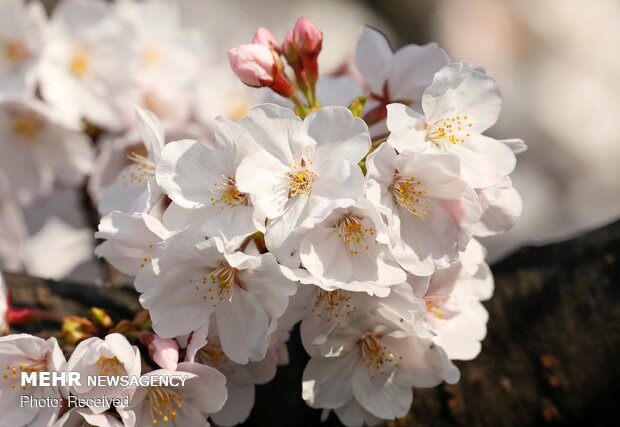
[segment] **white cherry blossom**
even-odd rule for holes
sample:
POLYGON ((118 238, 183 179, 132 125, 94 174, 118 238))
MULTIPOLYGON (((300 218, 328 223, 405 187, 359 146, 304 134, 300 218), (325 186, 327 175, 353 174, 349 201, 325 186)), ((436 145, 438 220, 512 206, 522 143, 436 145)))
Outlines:
POLYGON ((472 230, 475 236, 482 237, 496 235, 510 230, 516 223, 523 211, 523 201, 521 195, 512 185, 510 177, 506 177, 493 187, 476 190, 482 207, 484 212, 479 222, 474 225, 472 230))
POLYGON ((276 351, 278 343, 270 347, 263 360, 242 365, 231 361, 224 352, 218 339, 214 337, 209 339, 207 343, 196 351, 189 360, 209 366, 216 369, 226 376, 226 385, 228 393, 228 397, 225 404, 221 410, 211 415, 211 419, 220 426, 232 426, 244 422, 249 416, 254 405, 255 395, 255 385, 264 384, 272 380, 275 376, 279 360, 276 351))
POLYGON ((58 417, 60 406, 49 405, 45 407, 37 407, 37 405, 22 405, 21 396, 30 396, 37 399, 58 399, 62 398, 60 387, 35 385, 28 384, 21 386, 21 373, 28 374, 42 372, 63 372, 66 367, 66 361, 55 337, 47 340, 27 334, 15 334, 0 338, 0 401, 0 411, 2 415, 0 425, 7 426, 50 427, 58 417))
POLYGON ((201 329, 208 330, 212 315, 223 350, 232 361, 242 364, 263 359, 268 347, 267 337, 276 329, 278 319, 284 312, 288 304, 288 297, 296 291, 296 285, 284 277, 272 254, 265 254, 256 256, 230 251, 219 238, 213 237, 205 241, 203 235, 195 230, 187 229, 174 235, 162 243, 153 254, 153 263, 140 271, 135 282, 136 289, 141 293, 140 302, 150 313, 155 332, 162 337, 173 338, 201 329))
POLYGON ((365 80, 370 90, 371 98, 382 103, 383 107, 391 102, 399 102, 419 108, 423 92, 431 83, 436 72, 449 63, 446 53, 434 43, 421 46, 413 44, 407 45, 395 52, 392 49, 385 35, 372 27, 365 26, 362 30, 358 40, 355 55, 355 65, 365 80))
POLYGON ((389 144, 383 144, 370 155, 367 162, 368 174, 367 197, 375 203, 381 206, 387 218, 393 237, 392 253, 401 265, 411 273, 424 276, 431 274, 437 268, 446 268, 452 263, 458 260, 458 251, 465 247, 471 234, 469 229, 480 219, 482 212, 476 193, 460 177, 460 165, 457 156, 447 154, 405 153, 398 154, 389 144))
POLYGON ((331 209, 351 205, 361 197, 363 192, 363 174, 357 163, 366 155, 370 147, 370 138, 366 124, 360 118, 354 118, 348 109, 340 107, 325 107, 310 114, 303 121, 291 111, 271 104, 265 104, 254 108, 249 115, 239 122, 263 149, 244 158, 237 170, 237 186, 241 192, 250 194, 252 202, 269 218, 265 237, 268 248, 283 265, 294 268, 299 265, 298 235, 294 232, 299 227, 312 224, 318 216, 331 209))
POLYGON ((40 101, 9 97, 0 100, 0 169, 4 170, 8 176, 11 190, 19 203, 23 205, 29 205, 36 197, 50 193, 56 181, 73 186, 81 184, 84 178, 92 169, 94 155, 90 142, 84 134, 80 133, 78 128, 70 127, 52 110, 40 101))
POLYGON ((309 273, 317 278, 317 285, 327 290, 340 289, 373 293, 384 296, 389 292, 389 287, 403 282, 407 276, 394 259, 389 248, 389 233, 379 213, 372 203, 366 199, 362 199, 354 205, 347 208, 338 208, 330 212, 324 219, 309 230, 300 242, 300 255, 302 264, 309 273))
MULTIPOLYGON (((82 378, 101 376, 113 377, 118 376, 139 376, 141 372, 141 363, 140 352, 136 346, 132 346, 124 336, 118 333, 113 333, 108 335, 103 339, 96 337, 89 338, 79 343, 73 352, 67 364, 67 371, 72 372, 79 372, 82 378)), ((75 385, 69 390, 78 397, 96 399, 104 396, 110 399, 116 397, 120 398, 130 396, 134 391, 134 387, 124 388, 121 384, 115 385, 110 384, 105 387, 92 386, 85 381, 81 381, 81 385, 75 385)), ((100 407, 90 406, 95 413, 101 413, 109 407, 104 405, 100 407)))
POLYGON ((392 419, 404 416, 409 410, 413 399, 412 387, 433 387, 444 381, 451 383, 457 382, 460 375, 458 370, 449 360, 443 350, 429 339, 405 332, 389 322, 382 322, 379 317, 364 315, 352 322, 345 328, 336 328, 329 334, 325 343, 309 350, 312 357, 304 371, 302 393, 304 399, 311 407, 333 409, 339 408, 354 400, 375 417, 383 419, 392 419))
POLYGON ((44 8, 38 1, 12 0, 3 0, 0 4, 0 53, 0 93, 32 94, 36 83, 38 66, 45 37, 48 23, 44 8))
MULTIPOLYGON (((291 299, 284 321, 289 320, 295 322, 301 320, 300 332, 303 344, 308 349, 317 344, 323 344, 332 330, 338 326, 346 327, 352 319, 358 318, 366 313, 375 312, 381 313, 386 318, 396 322, 405 321, 409 324, 414 325, 423 317, 425 310, 423 301, 415 296, 410 285, 404 282, 391 288, 389 295, 380 297, 368 295, 364 292, 355 292, 339 289, 327 291, 317 286, 306 284, 300 285, 297 292, 291 299)), ((301 277, 301 283, 313 280, 311 276, 301 277)))
POLYGON ((100 214, 105 215, 115 210, 127 213, 149 212, 161 198, 162 194, 155 177, 156 169, 165 143, 163 126, 154 114, 146 110, 136 107, 137 127, 146 153, 141 153, 136 150, 131 152, 127 157, 133 162, 121 171, 114 183, 105 190, 98 207, 100 214))
POLYGON ((484 261, 486 251, 478 241, 472 240, 465 251, 461 255, 461 261, 446 269, 436 271, 431 277, 420 280, 411 281, 415 294, 424 300, 427 311, 424 321, 425 326, 435 334, 434 342, 445 350, 450 359, 467 360, 473 359, 480 353, 482 341, 486 335, 486 324, 488 320, 488 313, 480 302, 488 299, 492 296, 494 283, 490 269, 484 261))
POLYGON ((215 369, 197 363, 187 362, 178 363, 177 369, 173 371, 161 369, 149 372, 142 376, 149 376, 162 377, 183 375, 188 377, 183 386, 152 386, 138 387, 132 397, 129 406, 117 408, 126 427, 150 427, 161 424, 165 425, 184 426, 208 427, 207 417, 221 409, 227 398, 226 377, 215 369))
POLYGON ((438 71, 431 85, 426 89, 422 101, 423 115, 402 104, 392 104, 388 106, 388 114, 387 125, 391 133, 387 141, 400 152, 425 150, 436 153, 452 153, 458 156, 461 163, 461 175, 473 188, 485 188, 495 185, 514 170, 516 161, 515 154, 509 145, 517 147, 521 145, 510 139, 507 144, 481 134, 496 122, 501 108, 502 100, 498 87, 493 79, 480 70, 473 68, 468 62, 458 62, 450 64, 438 71))
POLYGON ((106 240, 94 249, 95 255, 106 259, 110 264, 123 273, 132 276, 136 276, 140 270, 149 262, 152 254, 158 244, 169 236, 169 232, 158 219, 145 213, 137 213, 129 214, 117 211, 113 211, 101 219, 99 225, 99 231, 95 233, 95 238, 106 240))
POLYGON ((128 23, 117 16, 112 6, 101 0, 63 0, 53 9, 49 38, 46 42, 40 69, 41 92, 44 99, 67 118, 76 121, 84 119, 106 129, 119 130, 125 126, 123 118, 123 99, 127 99, 140 59, 135 33, 128 23))
POLYGON ((199 209, 203 218, 202 231, 209 236, 215 236, 222 233, 232 244, 257 231, 265 232, 265 215, 253 206, 249 196, 239 191, 237 184, 236 172, 239 165, 247 156, 259 149, 253 138, 241 127, 235 123, 220 117, 215 122, 215 148, 212 149, 196 141, 187 140, 171 142, 164 147, 157 169, 157 182, 165 193, 179 206, 183 208, 199 209))
POLYGON ((182 27, 179 6, 176 2, 164 0, 137 1, 133 0, 120 0, 115 3, 115 9, 119 16, 130 24, 134 30, 138 47, 139 64, 137 72, 136 82, 131 95, 135 103, 155 113, 162 121, 167 130, 183 127, 190 119, 192 100, 190 91, 200 71, 206 47, 199 32, 182 27))

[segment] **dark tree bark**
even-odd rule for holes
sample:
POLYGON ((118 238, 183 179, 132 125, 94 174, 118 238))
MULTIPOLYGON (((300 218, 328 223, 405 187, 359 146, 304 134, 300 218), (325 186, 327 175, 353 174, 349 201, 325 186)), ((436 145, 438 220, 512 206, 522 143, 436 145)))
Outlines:
MULTIPOLYGON (((600 426, 617 425, 620 418, 620 290, 620 221, 569 241, 541 247, 529 247, 521 250, 493 267, 496 280, 495 295, 486 305, 490 315, 488 334, 479 357, 473 361, 457 363, 463 375, 459 384, 415 391, 410 417, 387 424, 391 426, 494 426, 600 426)), ((91 305, 106 308, 114 319, 129 318, 140 308, 136 296, 131 290, 105 289, 46 282, 17 275, 6 275, 16 304, 36 304, 63 314, 85 314, 91 305)), ((256 406, 246 426, 314 426, 319 424, 320 413, 307 407, 301 398, 301 375, 307 359, 302 349, 298 334, 294 333, 290 343, 291 364, 280 369, 273 383, 257 387, 256 406)), ((49 332, 51 324, 22 329, 33 333, 37 327, 49 332)), ((333 414, 325 425, 330 426, 340 425, 333 414)))

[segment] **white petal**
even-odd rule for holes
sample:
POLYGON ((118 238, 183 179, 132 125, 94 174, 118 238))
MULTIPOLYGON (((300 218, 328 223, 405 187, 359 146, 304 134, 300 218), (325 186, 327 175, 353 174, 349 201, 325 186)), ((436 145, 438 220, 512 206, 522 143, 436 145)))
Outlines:
POLYGON ((354 117, 348 108, 340 107, 324 107, 310 114, 304 121, 304 127, 310 137, 317 142, 313 160, 318 163, 334 157, 340 157, 356 164, 363 159, 369 151, 371 144, 368 128, 363 120, 354 117))
POLYGON ((350 400, 353 396, 351 381, 352 376, 356 366, 362 364, 358 354, 354 352, 350 352, 340 357, 326 357, 312 358, 308 363, 303 373, 302 396, 308 405, 315 408, 336 408, 341 406, 350 400))
POLYGON ((510 148, 506 145, 494 139, 482 135, 472 134, 470 138, 461 144, 456 144, 450 151, 458 156, 461 162, 461 169, 464 179, 470 183, 475 188, 485 188, 495 185, 514 170, 516 163, 516 157, 510 148))
POLYGON ((355 55, 355 64, 370 86, 372 92, 378 95, 382 95, 390 68, 390 63, 394 54, 385 35, 372 27, 366 26, 362 30, 357 45, 355 55))
POLYGON ((240 191, 251 194, 253 204, 258 207, 266 214, 267 218, 276 218, 283 214, 288 198, 288 194, 289 190, 288 185, 287 175, 289 168, 267 152, 259 151, 245 158, 240 164, 236 172, 237 182, 237 186, 240 191))
POLYGON ((254 405, 255 395, 255 389, 254 385, 240 385, 235 383, 229 382, 227 386, 228 397, 224 406, 219 412, 211 415, 211 419, 218 425, 225 427, 232 426, 246 421, 249 416, 254 405))
POLYGON ((157 166, 157 182, 177 205, 187 208, 197 208, 212 204, 213 192, 217 190, 218 185, 226 185, 221 176, 226 173, 233 175, 235 171, 231 164, 227 167, 231 159, 223 158, 220 152, 211 150, 199 142, 191 140, 172 141, 166 145, 162 152, 161 159, 157 166))
POLYGON ((323 206, 327 206, 328 201, 333 201, 336 207, 345 207, 354 204, 363 194, 365 182, 363 173, 358 165, 337 157, 328 162, 316 166, 316 170, 317 178, 312 188, 311 197, 313 199, 310 207, 311 211, 310 215, 317 216, 323 212, 323 206), (316 198, 326 199, 325 201, 319 200, 314 200, 316 198))
POLYGON ((228 357, 236 363, 245 364, 251 360, 255 361, 264 358, 268 345, 266 338, 269 330, 269 320, 266 312, 254 296, 242 289, 236 287, 231 301, 220 301, 216 310, 217 325, 222 348, 228 357))
POLYGON ((158 118, 151 112, 134 105, 135 113, 137 117, 137 121, 136 124, 142 140, 142 142, 145 146, 151 160, 155 161, 159 160, 162 148, 164 147, 164 130, 162 125, 158 118))
POLYGON ((294 114, 291 110, 272 104, 261 104, 251 110, 249 114, 238 122, 255 140, 255 141, 283 164, 287 165, 291 162, 293 155, 292 146, 300 143, 302 139, 302 124, 301 119, 294 114))
POLYGON ((408 412, 412 402, 413 396, 411 385, 400 379, 398 369, 386 372, 383 375, 370 370, 365 364, 359 363, 354 371, 352 381, 353 393, 356 399, 367 411, 376 416, 383 419, 392 419, 402 417, 408 412))
POLYGON ((426 139, 426 133, 424 127, 426 123, 424 116, 416 112, 410 108, 402 104, 395 103, 387 105, 387 126, 391 133, 387 140, 391 146, 400 152, 407 151, 411 151, 415 152, 423 150, 429 146, 429 142, 426 139))
POLYGON ((528 148, 524 141, 520 139, 503 139, 505 140, 500 140, 500 141, 508 146, 512 150, 514 154, 519 154, 525 152, 528 148))
POLYGON ((411 44, 400 49, 395 53, 388 80, 388 85, 390 98, 395 101, 408 101, 418 107, 425 89, 431 84, 436 73, 449 62, 448 58, 445 52, 434 43, 430 43, 422 46, 411 44))
POLYGON ((88 228, 79 229, 69 226, 57 217, 50 217, 42 229, 35 235, 30 238, 25 249, 25 256, 24 263, 29 274, 39 277, 61 280, 75 269, 80 264, 92 259, 93 248, 92 231, 88 228))
POLYGON ((204 415, 215 413, 222 408, 227 398, 226 383, 226 377, 214 368, 191 362, 183 362, 178 364, 177 371, 182 372, 188 372, 199 376, 190 379, 186 382, 186 386, 182 389, 182 394, 189 404, 197 409, 204 415))
POLYGON ((500 191, 500 197, 492 202, 481 218, 480 222, 475 225, 473 229, 475 235, 481 237, 493 235, 505 232, 514 226, 517 220, 521 216, 523 209, 523 201, 518 191, 512 187, 500 191))
POLYGON ((456 62, 444 67, 436 74, 433 82, 426 90, 423 99, 423 108, 429 122, 434 123, 438 120, 467 115, 468 121, 472 123, 471 131, 481 133, 493 125, 497 120, 501 108, 502 100, 499 90, 494 80, 482 72, 475 69, 468 62, 456 62))

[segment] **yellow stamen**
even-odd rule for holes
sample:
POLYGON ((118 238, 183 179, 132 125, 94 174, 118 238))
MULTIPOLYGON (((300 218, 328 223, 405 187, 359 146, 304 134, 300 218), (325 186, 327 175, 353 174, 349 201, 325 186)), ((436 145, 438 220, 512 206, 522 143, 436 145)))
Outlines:
POLYGON ((455 145, 459 143, 464 143, 470 135, 469 130, 472 126, 472 122, 470 117, 466 115, 464 116, 456 116, 443 119, 431 124, 426 124, 426 137, 435 147, 444 149, 451 145, 455 145))
POLYGON ((85 55, 80 53, 74 55, 71 61, 71 67, 70 65, 71 70, 76 77, 81 77, 85 75, 88 70, 88 63, 87 59, 85 55))
POLYGON ((323 319, 324 321, 329 322, 333 319, 335 321, 339 320, 339 317, 342 312, 348 316, 357 308, 351 301, 352 299, 348 292, 342 290, 326 291, 322 289, 318 289, 316 292, 311 310, 316 316, 323 319))
POLYGON ((208 191, 212 195, 210 199, 212 205, 219 205, 222 210, 226 208, 240 205, 244 206, 248 204, 248 199, 246 194, 239 191, 236 185, 236 179, 221 174, 222 182, 220 183, 214 183, 213 187, 208 191))
POLYGON ((300 194, 306 195, 310 193, 314 182, 316 178, 316 174, 309 168, 309 164, 313 163, 310 161, 306 162, 303 158, 301 161, 293 165, 292 170, 287 173, 287 177, 289 186, 289 193, 288 197, 292 198, 300 194))
POLYGON ((406 178, 396 175, 390 187, 393 196, 393 200, 399 205, 404 208, 416 217, 423 216, 427 216, 430 209, 430 205, 421 199, 426 197, 428 190, 420 188, 421 182, 414 177, 406 178))
POLYGON ((371 331, 367 331, 360 339, 358 343, 361 347, 362 358, 371 372, 371 377, 374 378, 377 373, 380 375, 384 375, 386 371, 386 366, 389 368, 391 364, 396 368, 401 365, 395 359, 402 360, 401 356, 395 356, 388 347, 382 344, 380 340, 382 337, 371 331))
POLYGON ((370 245, 374 243, 375 232, 374 228, 366 227, 362 222, 361 218, 351 214, 347 213, 340 218, 336 224, 339 230, 338 238, 339 236, 348 248, 350 254, 355 255, 359 254, 359 247, 363 247, 364 252, 365 251, 369 250, 370 245), (367 242, 367 238, 372 239, 367 242))
POLYGON ((176 409, 182 408, 182 404, 183 398, 172 389, 165 387, 150 387, 147 392, 147 398, 150 404, 151 425, 155 425, 160 420, 165 423, 169 421, 175 422, 177 414, 176 409))
POLYGON ((238 280, 237 275, 238 270, 225 263, 221 266, 212 270, 207 274, 201 277, 192 277, 188 279, 188 283, 192 284, 196 290, 203 294, 202 299, 210 302, 213 308, 217 307, 218 302, 225 300, 229 303, 232 303, 234 294, 235 287, 245 288, 243 283, 238 280))
POLYGON ((28 51, 26 45, 20 40, 12 40, 8 39, 10 40, 5 40, 5 44, 4 51, 5 56, 10 62, 19 63, 26 59, 28 55, 28 51))
POLYGON ((43 122, 36 116, 32 114, 26 113, 19 113, 12 117, 11 124, 14 131, 27 139, 33 142, 43 126, 43 122))

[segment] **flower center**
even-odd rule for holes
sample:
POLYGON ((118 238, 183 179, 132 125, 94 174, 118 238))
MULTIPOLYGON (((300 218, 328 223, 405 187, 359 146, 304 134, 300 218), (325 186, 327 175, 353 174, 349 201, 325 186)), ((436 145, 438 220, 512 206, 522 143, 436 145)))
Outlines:
POLYGON ((426 124, 426 137, 436 148, 444 148, 447 143, 454 145, 460 143, 464 143, 470 136, 468 128, 472 127, 472 123, 468 115, 445 118, 432 124, 426 124))
POLYGON ((318 289, 315 294, 315 295, 311 312, 315 313, 317 317, 322 318, 327 322, 331 322, 332 318, 337 322, 343 311, 348 317, 357 307, 351 302, 352 298, 346 291, 341 290, 327 291, 322 289, 318 289))
POLYGON ((396 175, 390 187, 394 201, 413 215, 417 217, 421 214, 427 217, 430 205, 421 200, 420 197, 424 197, 428 192, 427 190, 420 187, 421 181, 413 177, 406 178, 396 175))
POLYGON ((232 207, 240 205, 248 205, 248 199, 246 194, 239 191, 236 185, 236 178, 227 177, 224 175, 220 175, 224 183, 214 183, 213 188, 209 189, 209 193, 212 193, 211 202, 212 205, 219 205, 222 210, 228 207, 232 207))
POLYGON ((76 53, 71 60, 70 67, 71 71, 75 76, 80 77, 84 76, 88 70, 89 66, 88 61, 86 57, 83 53, 76 53))
MULTIPOLYGON (((15 366, 6 365, 4 375, 2 375, 3 381, 7 383, 11 389, 15 389, 21 385, 21 374, 22 372, 27 374, 35 372, 42 372, 47 366, 45 359, 34 359, 27 363, 20 363, 15 366)), ((24 390, 28 389, 30 385, 26 383, 22 388, 24 390)))
POLYGON ((99 368, 99 375, 104 377, 104 375, 109 377, 114 376, 120 376, 124 375, 124 367, 122 363, 116 357, 108 358, 101 356, 95 365, 99 368))
POLYGON ((249 113, 250 109, 250 103, 246 100, 235 100, 237 101, 232 101, 229 109, 228 118, 233 121, 238 121, 249 113))
POLYGON ((303 158, 301 161, 295 164, 287 174, 289 189, 289 193, 288 195, 289 199, 301 194, 305 195, 310 193, 313 184, 316 178, 316 174, 310 170, 308 163, 312 164, 311 160, 307 163, 303 158))
POLYGON ((358 246, 362 246, 364 250, 369 250, 369 242, 365 239, 369 238, 373 240, 371 243, 375 242, 374 238, 375 232, 374 228, 367 227, 362 223, 360 218, 349 213, 347 213, 340 218, 336 224, 339 231, 338 235, 343 241, 348 248, 350 254, 355 255, 359 254, 358 246))
POLYGON ((5 56, 10 62, 19 63, 26 59, 28 55, 28 51, 24 43, 20 40, 9 40, 11 39, 5 41, 4 52, 5 56))
POLYGON ((232 304, 235 286, 243 288, 243 284, 238 280, 237 275, 238 270, 226 264, 218 268, 214 269, 207 275, 196 278, 191 278, 187 281, 192 284, 199 283, 195 287, 196 290, 202 292, 206 291, 202 298, 206 301, 211 301, 214 308, 217 306, 217 303, 225 299, 232 304))
POLYGON ((361 347, 362 358, 371 372, 371 377, 374 378, 376 374, 383 375, 385 374, 385 367, 392 365, 396 368, 400 366, 399 362, 395 362, 395 359, 402 360, 402 356, 395 356, 387 346, 383 345, 380 341, 381 337, 370 331, 368 331, 360 338, 359 343, 361 347))
POLYGON ((177 415, 176 411, 182 407, 182 403, 183 398, 174 391, 166 387, 149 387, 147 394, 147 398, 150 402, 151 424, 155 425, 160 421, 166 423, 170 421, 174 422, 177 415))
POLYGON ((143 55, 142 64, 143 68, 148 68, 153 67, 157 65, 161 62, 162 58, 162 53, 160 48, 155 43, 147 48, 143 55))
POLYGON ((31 114, 20 113, 16 115, 12 118, 11 123, 13 130, 18 134, 22 136, 27 140, 31 142, 36 142, 36 137, 42 128, 44 123, 37 117, 31 114))
POLYGON ((443 310, 442 312, 442 306, 446 301, 449 297, 449 295, 434 295, 426 294, 423 298, 428 312, 434 314, 438 319, 442 319, 446 316, 443 310))
POLYGON ((124 185, 138 184, 142 184, 154 177, 156 170, 156 166, 154 162, 148 158, 133 151, 126 158, 133 162, 129 167, 129 176, 124 177, 124 185))
POLYGON ((237 370, 233 367, 229 367, 230 359, 225 354, 219 344, 209 343, 198 351, 196 357, 199 362, 210 366, 225 374, 234 374, 237 370))

